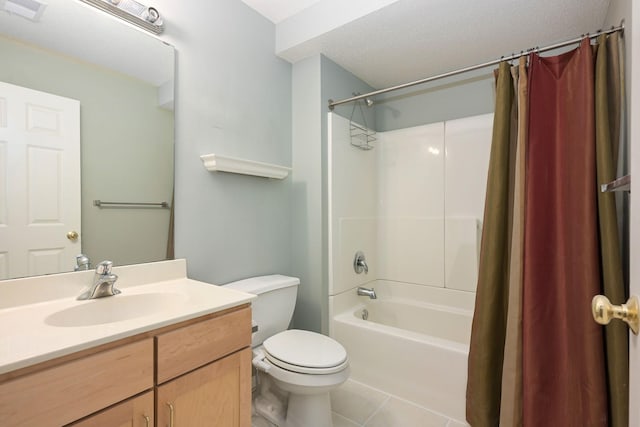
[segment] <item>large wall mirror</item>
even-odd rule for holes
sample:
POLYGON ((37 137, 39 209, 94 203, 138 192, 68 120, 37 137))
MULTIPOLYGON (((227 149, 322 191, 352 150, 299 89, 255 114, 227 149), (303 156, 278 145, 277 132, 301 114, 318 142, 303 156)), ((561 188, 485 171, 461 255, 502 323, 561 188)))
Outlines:
POLYGON ((165 260, 172 245, 171 217, 174 171, 174 119, 173 104, 174 48, 155 37, 75 0, 46 0, 47 7, 36 22, 3 10, 9 0, 0 1, 0 279, 72 271, 76 265, 75 254, 85 253, 93 263, 108 259, 119 265, 165 260), (134 204, 95 206, 94 200, 134 204), (58 138, 70 143, 72 148, 58 148, 58 138), (49 243, 33 243, 42 235, 48 235, 49 243))

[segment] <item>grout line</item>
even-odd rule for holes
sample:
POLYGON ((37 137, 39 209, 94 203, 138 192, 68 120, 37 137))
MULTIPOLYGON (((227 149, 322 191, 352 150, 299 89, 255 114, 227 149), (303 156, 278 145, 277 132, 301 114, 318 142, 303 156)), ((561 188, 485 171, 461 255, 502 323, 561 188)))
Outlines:
POLYGON ((366 419, 362 425, 362 427, 366 427, 368 422, 372 420, 381 410, 389 401, 392 397, 392 396, 387 393, 384 393, 387 395, 386 398, 376 410, 366 419))
MULTIPOLYGON (((392 398, 418 408, 422 410, 439 416, 446 419, 445 427, 449 427, 450 423, 461 423, 461 421, 456 420, 444 414, 427 407, 420 405, 415 402, 406 399, 396 395, 391 394, 383 390, 369 385, 358 380, 354 380, 350 378, 348 381, 358 384, 362 386, 376 391, 387 396, 387 397, 376 411, 369 417, 365 421, 361 427, 366 427, 366 425, 380 410, 388 401, 392 398)), ((465 425, 465 422, 462 422, 462 425, 465 425)))
MULTIPOLYGON (((391 396, 390 394, 379 389, 368 385, 359 381, 348 378, 347 382, 358 385, 360 387, 372 390, 384 396, 383 400, 380 404, 372 413, 369 417, 367 417, 363 423, 358 422, 348 417, 344 414, 339 413, 332 410, 334 413, 360 427, 364 427, 366 423, 370 420, 389 399, 391 396)), ((364 397, 360 394, 358 394, 359 397, 364 397)))
POLYGON ((390 395, 390 397, 407 404, 417 408, 421 410, 441 417, 445 419, 446 423, 444 427, 447 427, 451 422, 455 422, 455 420, 444 414, 427 407, 418 404, 414 402, 398 396, 394 395, 390 395))
POLYGON ((359 423, 354 420, 336 412, 333 412, 332 410, 332 414, 334 414, 341 418, 346 420, 351 423, 359 427, 364 427, 363 425, 359 423))
POLYGON ((381 394, 383 394, 387 396, 392 396, 391 394, 379 388, 370 385, 360 381, 349 378, 348 381, 356 384, 362 386, 362 387, 371 389, 381 394))

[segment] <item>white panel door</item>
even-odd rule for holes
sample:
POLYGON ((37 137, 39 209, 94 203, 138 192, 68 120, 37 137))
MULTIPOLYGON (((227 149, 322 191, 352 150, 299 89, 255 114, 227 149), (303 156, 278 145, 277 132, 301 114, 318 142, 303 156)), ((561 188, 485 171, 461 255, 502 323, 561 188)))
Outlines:
POLYGON ((75 263, 75 255, 81 252, 80 237, 73 241, 66 236, 69 231, 76 231, 80 236, 80 105, 79 101, 0 82, 0 278, 19 277, 53 273, 72 270, 75 263))

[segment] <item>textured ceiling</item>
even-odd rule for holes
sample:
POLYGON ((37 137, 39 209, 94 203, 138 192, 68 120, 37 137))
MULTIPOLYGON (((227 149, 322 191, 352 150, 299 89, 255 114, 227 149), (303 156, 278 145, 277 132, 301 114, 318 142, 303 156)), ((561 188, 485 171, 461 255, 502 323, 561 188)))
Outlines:
MULTIPOLYGON (((298 43, 276 54, 292 63, 320 52, 377 89, 419 79, 463 67, 495 59, 536 46, 543 46, 598 30, 604 22, 610 0, 398 0, 390 5, 298 43)), ((277 29, 314 8, 303 10, 279 10, 277 29)), ((267 0, 242 0, 248 4, 267 0)), ((320 3, 334 1, 321 0, 320 3)))
MULTIPOLYGON (((597 30, 603 24, 610 0, 339 0, 241 0, 276 23, 276 33, 295 34, 294 41, 275 53, 292 63, 315 54, 322 53, 375 88, 382 88, 435 75, 440 73, 483 62, 536 46, 542 46, 597 30), (359 9, 368 11, 359 15, 353 11, 359 9)), ((84 18, 74 14, 95 12, 67 0, 51 0, 41 22, 35 26, 39 30, 57 22, 65 23, 62 27, 55 29, 62 37, 64 49, 69 49, 86 36, 76 36, 89 27, 88 37, 93 37, 95 45, 105 44, 100 34, 110 34, 108 45, 116 51, 147 52, 147 49, 122 49, 113 36, 119 32, 95 27, 84 18), (68 10, 72 5, 79 10, 68 10)), ((35 41, 19 33, 18 29, 28 26, 24 20, 0 12, 0 33, 35 41)), ((120 63, 133 67, 146 59, 135 56, 120 63)), ((129 74, 150 75, 140 66, 129 74)), ((157 76, 155 81, 163 81, 164 76, 157 76)), ((51 38, 46 42, 55 43, 55 39, 51 38)))
POLYGON ((273 22, 278 23, 291 16, 317 3, 322 0, 241 0, 245 3, 273 22))

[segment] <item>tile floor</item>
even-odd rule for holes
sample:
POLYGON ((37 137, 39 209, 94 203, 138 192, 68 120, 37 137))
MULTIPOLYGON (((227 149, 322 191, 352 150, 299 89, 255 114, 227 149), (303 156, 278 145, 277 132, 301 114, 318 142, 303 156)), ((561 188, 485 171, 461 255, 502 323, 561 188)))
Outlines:
MULTIPOLYGON (((331 393, 331 402, 333 413, 333 427, 467 427, 468 424, 453 420, 419 406, 363 384, 349 379, 345 384, 331 393)), ((257 415, 252 420, 252 427, 276 427, 257 415)))
POLYGON ((331 393, 331 401, 334 427, 465 427, 469 425, 448 418, 407 401, 355 381, 350 380, 331 393))

